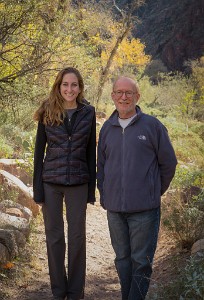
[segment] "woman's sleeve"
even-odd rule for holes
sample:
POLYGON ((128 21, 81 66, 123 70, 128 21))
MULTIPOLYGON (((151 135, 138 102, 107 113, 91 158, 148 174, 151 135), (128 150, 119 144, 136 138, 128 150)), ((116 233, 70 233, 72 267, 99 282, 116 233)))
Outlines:
POLYGON ((44 158, 45 152, 45 148, 47 140, 46 136, 45 127, 42 123, 38 122, 38 126, 37 130, 35 146, 34 155, 34 164, 33 183, 33 198, 36 203, 43 203, 44 201, 44 192, 42 176, 44 158))

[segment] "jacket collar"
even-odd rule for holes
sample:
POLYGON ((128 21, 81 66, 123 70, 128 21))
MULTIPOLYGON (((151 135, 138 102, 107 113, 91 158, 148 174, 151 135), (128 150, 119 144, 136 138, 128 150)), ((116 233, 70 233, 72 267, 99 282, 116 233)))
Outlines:
MULTIPOLYGON (((120 126, 119 121, 118 123, 118 119, 119 115, 117 110, 114 110, 109 119, 108 120, 112 125, 116 126, 120 126)), ((135 106, 136 114, 137 114, 136 118, 133 119, 131 123, 134 122, 140 118, 142 114, 142 112, 139 106, 137 105, 135 106)))
POLYGON ((85 99, 82 99, 82 102, 78 102, 77 100, 77 111, 81 110, 83 108, 90 103, 85 99))

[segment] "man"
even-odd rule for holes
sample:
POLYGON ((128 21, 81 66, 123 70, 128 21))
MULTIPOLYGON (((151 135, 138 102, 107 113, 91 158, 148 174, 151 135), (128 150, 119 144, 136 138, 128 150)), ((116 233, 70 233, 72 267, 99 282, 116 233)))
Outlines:
POLYGON ((121 286, 122 300, 139 300, 144 299, 148 291, 152 268, 153 258, 155 253, 158 237, 160 218, 160 206, 161 196, 167 189, 174 175, 177 162, 176 157, 165 127, 159 120, 152 116, 142 113, 140 109, 136 104, 140 97, 139 89, 137 83, 129 77, 119 77, 115 82, 113 86, 112 96, 116 109, 110 117, 104 124, 100 132, 98 147, 98 169, 97 182, 100 195, 100 202, 103 208, 107 209, 107 215, 112 246, 116 254, 115 263, 121 286))

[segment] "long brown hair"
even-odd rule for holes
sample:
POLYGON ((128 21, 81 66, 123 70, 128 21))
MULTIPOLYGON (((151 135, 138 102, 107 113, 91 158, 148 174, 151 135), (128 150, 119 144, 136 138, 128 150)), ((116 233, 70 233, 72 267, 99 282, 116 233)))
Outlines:
POLYGON ((80 91, 79 95, 77 97, 77 102, 81 102, 84 96, 84 84, 83 79, 80 73, 76 68, 72 67, 67 67, 60 71, 56 77, 55 81, 53 85, 48 99, 45 100, 41 105, 34 115, 34 120, 39 121, 46 125, 49 124, 54 125, 52 124, 56 124, 58 125, 63 122, 64 116, 64 100, 60 93, 60 86, 62 82, 64 75, 70 73, 74 73, 76 76, 78 80, 80 91))

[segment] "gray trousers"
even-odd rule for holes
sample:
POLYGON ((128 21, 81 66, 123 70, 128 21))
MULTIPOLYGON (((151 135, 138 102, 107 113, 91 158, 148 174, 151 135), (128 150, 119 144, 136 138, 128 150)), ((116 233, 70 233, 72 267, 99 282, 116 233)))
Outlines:
POLYGON ((75 186, 66 186, 44 183, 45 201, 42 207, 45 229, 47 249, 50 280, 52 292, 54 296, 64 297, 67 296, 73 299, 83 299, 84 295, 86 260, 86 213, 87 203, 88 185, 86 184, 75 186), (68 226, 67 238, 68 254, 68 269, 66 273, 65 263, 66 247, 63 214, 63 202, 65 199, 66 213, 66 218, 68 226))

